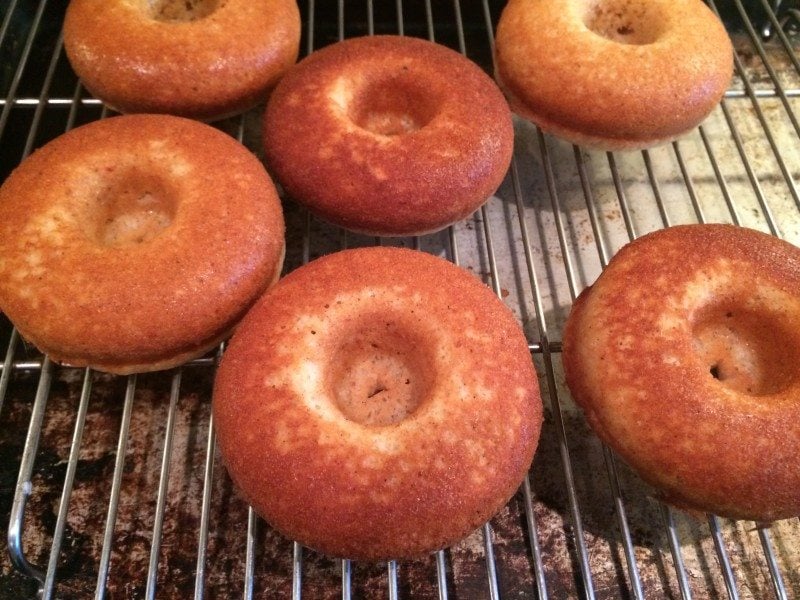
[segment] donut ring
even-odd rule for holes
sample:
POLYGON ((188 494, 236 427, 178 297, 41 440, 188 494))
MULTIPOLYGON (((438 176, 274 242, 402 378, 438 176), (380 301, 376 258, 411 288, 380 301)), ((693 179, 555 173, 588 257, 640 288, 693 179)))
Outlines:
POLYGON ((529 467, 541 430, 542 408, 537 381, 525 338, 511 312, 482 282, 447 261, 416 251, 385 247, 347 250, 318 259, 284 277, 248 314, 229 344, 218 371, 213 395, 213 416, 221 454, 234 483, 259 514, 284 535, 332 556, 369 560, 407 558, 436 550, 459 540, 492 516, 515 492, 529 467))
POLYGON ((353 38, 317 51, 298 63, 277 87, 267 106, 264 124, 264 141, 267 164, 292 197, 325 220, 360 233, 390 236, 413 235, 436 231, 470 215, 494 193, 506 174, 513 149, 513 129, 509 108, 493 81, 476 65, 451 49, 420 39, 392 36, 353 38))
POLYGON ((284 249, 284 226, 279 198, 261 163, 243 146, 220 131, 194 121, 162 115, 137 115, 106 119, 74 129, 37 150, 13 172, 0 189, 0 307, 24 337, 56 361, 120 374, 170 368, 206 352, 229 334, 233 326, 280 273, 284 249))
POLYGON ((731 79, 733 48, 722 23, 701 0, 568 0, 560 3, 543 0, 511 0, 504 9, 498 24, 496 40, 496 77, 517 114, 533 122, 546 131, 578 144, 612 150, 644 148, 674 139, 696 127, 718 104, 731 79))
POLYGON ((70 64, 87 89, 114 110, 125 113, 165 113, 206 120, 216 120, 245 110, 264 100, 268 91, 297 59, 300 39, 300 15, 294 0, 133 0, 109 2, 105 0, 71 0, 64 20, 64 45, 70 64))
POLYGON ((562 344, 566 382, 596 433, 668 501, 680 507, 764 522, 800 515, 800 253, 800 249, 767 234, 727 225, 688 225, 651 233, 627 245, 612 259, 595 284, 581 293, 568 320, 562 344))

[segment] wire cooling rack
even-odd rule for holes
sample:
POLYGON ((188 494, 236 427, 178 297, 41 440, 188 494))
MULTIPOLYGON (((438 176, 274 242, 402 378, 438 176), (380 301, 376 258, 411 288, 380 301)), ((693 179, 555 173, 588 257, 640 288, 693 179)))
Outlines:
MULTIPOLYGON (((56 366, 25 343, 0 314, 0 503, 9 551, 0 558, 0 597, 95 598, 337 597, 492 598, 800 598, 800 522, 793 518, 766 528, 707 515, 688 515, 665 506, 590 432, 563 384, 560 356, 561 329, 573 300, 624 243, 652 229, 688 222, 730 222, 753 227, 800 244, 800 129, 797 118, 800 94, 797 4, 731 1, 711 5, 725 21, 736 47, 735 76, 722 104, 696 131, 677 142, 644 152, 604 153, 586 151, 540 133, 533 125, 517 122, 515 156, 503 186, 476 215, 436 235, 387 241, 349 234, 312 218, 287 199, 287 271, 323 254, 349 246, 400 244, 445 256, 478 275, 512 308, 525 330, 542 385, 547 412, 537 457, 518 493, 494 519, 456 546, 416 561, 367 564, 329 559, 283 538, 258 519, 235 494, 217 456, 209 404, 218 352, 166 373, 119 377, 56 366)), ((0 4, 0 175, 4 177, 35 148, 71 128, 109 114, 82 89, 64 57, 60 30, 65 3, 53 0, 11 0, 0 4)), ((313 2, 303 2, 303 54, 348 36, 393 32, 431 39, 460 51, 491 72, 493 35, 502 1, 313 2)), ((259 110, 216 124, 259 154, 259 110)))

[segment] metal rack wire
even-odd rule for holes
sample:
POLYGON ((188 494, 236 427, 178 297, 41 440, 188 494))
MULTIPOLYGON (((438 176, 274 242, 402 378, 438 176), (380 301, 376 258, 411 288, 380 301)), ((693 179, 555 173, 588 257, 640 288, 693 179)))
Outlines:
MULTIPOLYGON (((377 240, 346 233, 317 221, 287 201, 287 269, 344 246, 396 243, 441 254, 478 274, 513 308, 524 328, 541 378, 547 413, 540 451, 518 494, 498 516, 461 544, 416 562, 369 565, 330 560, 279 537, 235 496, 217 455, 208 403, 218 352, 168 373, 117 378, 55 365, 24 343, 5 320, 0 325, 0 343, 5 350, 0 377, 0 454, 5 460, 0 500, 7 511, 9 564, 0 559, 0 595, 55 597, 256 597, 267 593, 294 597, 481 597, 800 598, 800 522, 793 518, 768 528, 706 516, 688 516, 659 503, 611 452, 594 439, 564 388, 559 355, 561 328, 572 301, 623 244, 649 230, 682 222, 723 221, 756 227, 800 244, 800 126, 800 66, 792 5, 777 11, 764 0, 747 4, 734 0, 717 6, 736 43, 736 74, 722 105, 696 132, 670 145, 639 153, 592 153, 544 135, 529 124, 518 122, 515 156, 505 184, 478 214, 440 234, 405 240, 377 240)), ((51 0, 11 0, 0 12, 0 176, 4 177, 30 151, 69 128, 107 115, 107 110, 84 92, 66 63, 59 34, 63 5, 51 0)), ((302 4, 305 53, 344 37, 377 33, 417 35, 451 46, 490 70, 493 32, 503 2, 479 0, 322 3, 310 0, 302 4)), ((217 124, 258 153, 258 111, 217 124)))

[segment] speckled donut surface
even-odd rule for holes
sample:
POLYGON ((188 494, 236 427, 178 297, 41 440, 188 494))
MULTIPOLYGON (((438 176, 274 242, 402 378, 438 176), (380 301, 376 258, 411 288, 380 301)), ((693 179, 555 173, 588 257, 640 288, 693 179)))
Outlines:
POLYGON ((457 52, 424 40, 391 35, 349 39, 311 54, 290 71, 271 96, 265 116, 264 139, 267 163, 291 197, 325 220, 359 232, 376 235, 413 235, 439 230, 470 215, 496 191, 509 167, 513 145, 513 129, 508 105, 494 82, 476 65, 457 52))
POLYGON ((693 225, 674 227, 644 236, 626 246, 612 259, 595 284, 581 294, 570 315, 562 344, 566 382, 597 434, 671 503, 690 509, 765 522, 800 515, 800 277, 800 249, 784 241, 752 230, 726 225, 693 225))
POLYGON ((475 277, 446 261, 417 251, 381 247, 344 251, 318 259, 284 277, 250 312, 226 349, 214 387, 213 414, 220 451, 234 483, 261 516, 286 536, 329 555, 368 560, 414 557, 450 545, 480 526, 510 499, 528 470, 538 439, 543 411, 528 345, 513 315, 494 294, 475 277))
POLYGON ((642 148, 671 140, 691 130, 705 118, 719 102, 731 79, 733 66, 733 48, 722 23, 701 0, 511 0, 504 9, 498 24, 496 39, 496 78, 505 92, 514 111, 549 132, 578 144, 612 150, 642 148))
POLYGON ((247 109, 265 100, 268 91, 297 59, 300 35, 300 16, 295 0, 71 0, 64 21, 64 46, 71 65, 87 89, 112 108, 123 113, 165 113, 206 120, 218 119, 247 109))
POLYGON ((279 276, 284 250, 284 223, 277 192, 262 165, 246 148, 227 135, 207 125, 177 117, 135 115, 105 119, 74 129, 33 152, 0 187, 0 307, 27 340, 59 362, 117 373, 165 369, 200 355, 221 341, 266 288, 279 276))

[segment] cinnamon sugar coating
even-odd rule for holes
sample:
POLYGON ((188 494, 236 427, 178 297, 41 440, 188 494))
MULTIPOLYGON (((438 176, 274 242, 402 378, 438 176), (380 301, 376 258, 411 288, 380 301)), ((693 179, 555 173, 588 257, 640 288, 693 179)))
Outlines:
POLYGON ((512 314, 482 282, 447 261, 416 251, 381 247, 344 251, 318 259, 284 277, 248 314, 225 352, 214 387, 213 412, 220 452, 231 476, 245 499, 275 528, 291 539, 333 556, 367 560, 411 558, 453 544, 489 519, 515 492, 529 467, 541 430, 542 408, 537 381, 525 338, 512 314))
POLYGON ((457 52, 425 40, 393 36, 377 36, 346 40, 313 53, 291 70, 271 96, 264 119, 264 141, 267 163, 290 196, 327 221, 367 234, 394 236, 419 234, 439 230, 470 215, 496 191, 507 171, 513 148, 513 130, 509 108, 495 84, 479 67, 457 52))
POLYGON ((685 508, 765 522, 800 515, 800 302, 800 249, 764 233, 728 225, 690 225, 669 228, 643 236, 620 250, 594 284, 580 295, 568 320, 563 342, 563 358, 567 384, 597 435, 613 449, 669 502, 685 508))
POLYGON ((38 149, 19 166, 0 188, 0 307, 25 338, 58 362, 120 374, 169 368, 206 352, 229 334, 234 325, 280 273, 284 249, 284 224, 279 198, 263 166, 246 148, 220 131, 194 121, 162 115, 133 115, 102 120, 74 129, 38 149))

